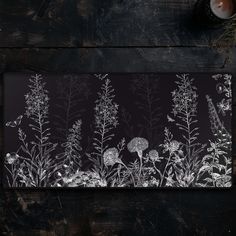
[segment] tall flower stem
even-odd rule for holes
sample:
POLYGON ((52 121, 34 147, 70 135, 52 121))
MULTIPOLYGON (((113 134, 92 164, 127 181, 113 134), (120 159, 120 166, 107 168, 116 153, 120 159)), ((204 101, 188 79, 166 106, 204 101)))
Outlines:
POLYGON ((152 163, 154 168, 159 175, 161 179, 163 175, 162 174, 158 168, 156 166, 154 160, 153 163, 152 163))
POLYGON ((169 158, 168 156, 167 164, 166 164, 164 169, 163 172, 162 176, 161 177, 160 186, 162 186, 165 176, 166 172, 170 162, 172 154, 170 152, 169 154, 169 158))
MULTIPOLYGON (((36 187, 44 187, 48 185, 53 174, 54 170, 54 161, 51 157, 50 153, 55 150, 56 144, 54 144, 49 141, 50 135, 50 129, 47 124, 49 123, 48 117, 49 113, 49 99, 48 92, 45 87, 46 83, 43 80, 42 76, 38 74, 30 77, 30 82, 29 86, 30 90, 25 96, 26 108, 26 116, 33 122, 29 125, 34 133, 35 141, 30 142, 33 145, 32 150, 29 148, 22 148, 22 151, 32 156, 34 152, 35 159, 34 157, 31 161, 32 163, 28 165, 28 177, 26 177, 31 179, 27 181, 31 184, 36 185, 36 187), (38 166, 34 171, 32 166, 38 166)), ((23 142, 23 146, 27 146, 25 142, 26 134, 23 133, 23 131, 19 131, 19 136, 21 141, 23 142)))
POLYGON ((140 161, 139 174, 138 179, 140 184, 141 182, 141 178, 143 165, 142 157, 143 159, 142 155, 139 157, 140 161))
POLYGON ((94 151, 92 154, 91 161, 93 162, 95 171, 99 173, 102 178, 107 174, 104 173, 105 169, 104 168, 103 157, 104 151, 108 148, 108 144, 115 134, 111 131, 118 125, 118 116, 117 118, 118 110, 118 105, 114 101, 115 96, 114 93, 114 89, 112 88, 110 80, 106 78, 102 86, 101 90, 98 94, 98 98, 95 102, 95 128, 93 142, 94 151))
POLYGON ((126 164, 122 161, 120 161, 120 164, 124 166, 128 171, 129 172, 133 182, 134 188, 136 186, 135 182, 135 178, 134 177, 131 170, 126 166, 128 165, 124 165, 126 164))

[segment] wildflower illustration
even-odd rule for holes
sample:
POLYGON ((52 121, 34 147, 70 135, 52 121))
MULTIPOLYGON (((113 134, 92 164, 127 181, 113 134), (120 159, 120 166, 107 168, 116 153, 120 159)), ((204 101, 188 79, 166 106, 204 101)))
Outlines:
POLYGON ((221 143, 221 145, 227 149, 230 149, 231 141, 231 134, 229 133, 220 119, 220 118, 213 102, 209 95, 207 95, 206 98, 208 105, 209 117, 211 130, 213 135, 217 142, 221 143))
POLYGON ((112 87, 110 79, 106 77, 102 85, 101 90, 98 94, 98 98, 95 102, 95 107, 94 111, 95 115, 95 128, 93 142, 94 151, 90 158, 94 165, 94 170, 101 175, 99 176, 105 177, 106 173, 105 172, 105 167, 103 157, 104 153, 109 146, 109 144, 112 139, 114 135, 113 131, 118 125, 118 104, 114 102, 115 96, 113 87, 112 87))
POLYGON ((183 131, 184 133, 183 137, 187 151, 188 158, 190 161, 191 155, 192 157, 191 148, 194 144, 197 139, 198 135, 199 135, 198 130, 199 129, 196 125, 197 121, 196 117, 197 113, 197 98, 198 96, 196 92, 197 88, 193 85, 193 79, 189 79, 189 75, 185 74, 181 75, 177 75, 177 76, 180 80, 175 82, 177 83, 178 88, 172 92, 173 106, 173 107, 172 111, 175 117, 178 118, 177 125, 179 128, 179 130, 183 131))
MULTIPOLYGON (((208 94, 206 97, 208 104, 210 122, 211 126, 211 130, 213 135, 213 140, 209 140, 209 147, 207 148, 208 154, 204 156, 201 163, 202 165, 199 171, 198 181, 197 185, 201 187, 231 187, 232 183, 231 181, 232 167, 232 161, 230 157, 230 151, 232 142, 231 140, 232 138, 230 133, 229 133, 220 119, 218 113, 212 100, 208 94)), ((219 113, 223 112, 219 109, 219 113)), ((229 112, 231 108, 228 110, 229 112)), ((223 111, 226 112, 226 110, 223 111)))
POLYGON ((181 157, 183 154, 181 147, 182 146, 181 143, 173 139, 173 134, 169 131, 170 130, 166 127, 164 131, 165 137, 164 139, 164 143, 160 145, 163 149, 162 151, 164 155, 165 154, 167 153, 169 155, 165 158, 165 163, 163 171, 160 175, 160 186, 174 186, 176 181, 173 178, 175 174, 174 171, 174 167, 176 167, 176 164, 181 162, 183 160, 181 157))
POLYGON ((138 181, 138 185, 140 184, 142 175, 143 167, 143 151, 144 151, 148 148, 149 144, 147 140, 144 138, 138 137, 134 137, 127 145, 127 149, 132 153, 137 153, 137 154, 139 158, 139 167, 137 177, 138 181))
POLYGON ((123 162, 122 157, 123 157, 122 153, 126 147, 126 142, 124 138, 118 143, 117 147, 109 148, 106 150, 103 156, 104 160, 104 163, 106 167, 111 168, 110 170, 108 169, 107 179, 111 187, 123 187, 125 186, 130 187, 134 187, 136 182, 134 174, 132 169, 131 169, 123 162))
POLYGON ((62 186, 65 184, 63 180, 67 177, 70 176, 75 173, 80 169, 82 165, 81 154, 82 149, 81 144, 81 128, 82 122, 81 120, 77 120, 73 125, 68 131, 69 131, 66 142, 61 144, 62 148, 64 148, 64 152, 63 152, 56 156, 58 160, 59 160, 57 164, 58 166, 58 172, 56 173, 57 177, 55 184, 58 187, 62 186))
MULTIPOLYGON (((118 80, 121 75, 99 74, 74 76, 70 75, 62 77, 55 83, 49 80, 45 82, 42 75, 36 74, 29 78, 22 89, 23 93, 21 107, 23 111, 13 108, 9 108, 5 124, 7 145, 4 154, 4 185, 10 187, 68 187, 124 188, 197 187, 230 187, 232 183, 232 165, 231 154, 232 136, 230 128, 230 121, 232 114, 232 99, 231 82, 232 76, 228 74, 217 74, 209 78, 209 89, 196 80, 197 75, 193 78, 188 74, 181 74, 175 75, 168 82, 163 80, 161 84, 167 87, 165 91, 159 91, 159 83, 156 75, 132 75, 130 82, 122 79, 118 80), (52 93, 57 83, 59 92, 52 93), (93 76, 94 84, 86 81, 93 76), (133 93, 130 93, 130 83, 132 88, 133 93), (163 110, 160 105, 165 106, 163 110)), ((10 93, 6 98, 11 102, 10 93)))
MULTIPOLYGON (((107 187, 107 183, 106 180, 102 179, 98 173, 97 172, 89 171, 79 171, 79 170, 75 173, 68 177, 64 177, 63 179, 64 187, 107 187)), ((60 186, 61 185, 57 186, 60 187, 60 186)))
POLYGON ((18 182, 19 175, 20 169, 20 156, 15 152, 11 153, 7 153, 5 157, 5 167, 6 169, 10 175, 10 177, 8 174, 7 179, 8 185, 12 187, 20 187, 23 185, 19 183, 18 182))
POLYGON ((179 161, 176 165, 172 166, 175 171, 175 176, 180 186, 184 187, 189 186, 195 186, 195 174, 200 167, 200 154, 203 152, 206 145, 202 144, 198 141, 199 131, 197 115, 197 101, 198 97, 197 92, 197 88, 193 85, 194 79, 187 74, 175 75, 179 80, 175 82, 178 87, 172 93, 172 101, 173 99, 172 112, 176 121, 176 125, 182 133, 182 149, 184 157, 180 163, 179 161))
MULTIPOLYGON (((18 137, 21 144, 16 153, 15 157, 18 157, 19 161, 18 164, 17 177, 14 176, 14 171, 9 171, 12 176, 12 182, 9 184, 14 187, 17 181, 21 186, 30 187, 43 187, 50 186, 53 175, 57 167, 51 154, 56 148, 57 144, 50 142, 50 136, 51 136, 48 117, 49 111, 49 99, 48 92, 45 87, 45 83, 41 75, 37 74, 28 79, 30 83, 28 87, 30 91, 25 95, 26 110, 25 113, 26 117, 31 121, 29 125, 34 135, 34 140, 28 142, 26 133, 20 128, 18 130, 18 137)), ((15 160, 13 164, 13 170, 15 166, 16 168, 15 160)), ((9 164, 9 159, 9 155, 6 155, 9 164)), ((8 170, 10 169, 6 167, 8 170)))
POLYGON ((103 157, 104 161, 103 161, 105 166, 111 166, 115 165, 115 164, 120 162, 119 157, 119 153, 117 149, 118 148, 112 147, 114 148, 109 148, 104 152, 103 157))
POLYGON ((224 96, 221 101, 217 103, 217 105, 219 113, 220 113, 225 116, 226 114, 227 113, 232 111, 232 92, 231 83, 232 75, 228 74, 217 74, 212 77, 218 82, 216 86, 216 91, 217 89, 218 94, 222 94, 224 96))

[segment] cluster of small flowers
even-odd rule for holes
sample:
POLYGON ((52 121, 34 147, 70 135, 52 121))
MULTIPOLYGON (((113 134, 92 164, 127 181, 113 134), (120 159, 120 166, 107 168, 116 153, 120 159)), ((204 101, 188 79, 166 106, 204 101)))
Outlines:
POLYGON ((164 148, 163 153, 168 152, 172 154, 178 151, 178 152, 182 151, 180 149, 181 143, 175 140, 173 140, 173 134, 169 131, 170 130, 166 127, 164 131, 165 135, 165 137, 164 144, 160 145, 164 148))
POLYGON ((142 183, 142 187, 159 187, 159 183, 161 182, 154 177, 152 175, 151 178, 149 181, 145 181, 142 183))
POLYGON ((174 90, 172 93, 173 103, 174 101, 173 107, 173 111, 174 115, 177 115, 179 113, 184 112, 188 112, 192 114, 190 115, 194 115, 196 113, 197 109, 197 98, 196 87, 192 86, 192 79, 189 79, 188 75, 184 74, 176 77, 180 78, 180 81, 177 81, 176 84, 178 85, 178 89, 174 90))
POLYGON ((77 120, 69 130, 69 134, 67 138, 67 142, 61 146, 65 147, 65 156, 70 157, 78 158, 79 156, 79 151, 83 150, 82 149, 80 145, 81 135, 81 128, 82 122, 81 120, 77 120))
MULTIPOLYGON (((71 187, 79 187, 77 186, 86 187, 106 187, 107 185, 107 184, 106 180, 101 179, 98 173, 90 171, 77 171, 75 174, 69 177, 67 177, 63 178, 63 185, 65 184, 66 186, 71 187)), ((61 185, 58 185, 58 187, 61 187, 61 185)))
POLYGON ((171 140, 173 141, 167 142, 164 144, 164 151, 170 151, 168 152, 173 153, 179 150, 180 144, 181 143, 175 140, 171 140))
POLYGON ((19 158, 19 155, 16 153, 7 153, 5 159, 7 164, 11 165, 15 163, 19 158))
POLYGON ((38 114, 40 114, 42 119, 47 117, 48 113, 49 105, 49 99, 48 92, 45 88, 45 83, 42 82, 42 76, 37 74, 34 76, 32 76, 30 80, 31 84, 32 85, 29 85, 31 91, 25 95, 26 107, 26 113, 27 117, 34 116, 34 115, 38 116, 38 114))
POLYGON ((159 162, 164 158, 160 156, 159 155, 159 154, 157 150, 150 150, 148 156, 152 162, 159 162))
POLYGON ((113 101, 114 95, 112 95, 113 90, 110 85, 110 80, 108 79, 107 78, 104 85, 102 88, 102 93, 99 93, 99 98, 96 102, 95 111, 95 123, 97 128, 102 128, 102 127, 106 122, 106 126, 110 125, 116 127, 118 124, 118 104, 114 103, 113 101))
POLYGON ((226 111, 227 112, 232 110, 232 99, 231 83, 232 75, 226 74, 223 76, 223 75, 219 77, 221 78, 223 77, 224 81, 224 83, 218 83, 216 87, 217 92, 220 94, 224 94, 226 98, 223 98, 218 104, 217 102, 217 106, 218 108, 220 113, 222 113, 222 115, 226 115, 226 111))

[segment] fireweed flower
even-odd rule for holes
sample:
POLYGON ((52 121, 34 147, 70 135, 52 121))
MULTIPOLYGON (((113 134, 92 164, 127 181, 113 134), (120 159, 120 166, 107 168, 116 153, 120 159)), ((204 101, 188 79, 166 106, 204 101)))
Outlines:
POLYGON ((103 155, 104 162, 105 166, 111 166, 115 165, 115 164, 120 162, 119 158, 119 154, 117 148, 113 147, 114 148, 110 148, 105 151, 103 155))
POLYGON ((42 78, 41 75, 37 75, 31 78, 30 81, 32 85, 29 85, 30 90, 31 88, 30 92, 25 95, 26 109, 26 113, 27 117, 31 117, 36 116, 37 118, 39 113, 42 120, 45 118, 47 118, 49 106, 49 99, 48 92, 45 88, 45 83, 42 82, 42 78))
POLYGON ((105 164, 112 165, 114 163, 109 159, 112 159, 110 155, 106 156, 107 154, 106 150, 109 145, 109 143, 115 135, 113 131, 117 126, 119 122, 118 121, 118 104, 114 102, 115 96, 115 91, 111 84, 111 80, 107 78, 102 85, 100 92, 98 92, 98 98, 95 102, 94 114, 95 116, 95 128, 94 133, 95 133, 93 141, 94 152, 92 154, 91 160, 101 176, 104 177, 104 173, 103 169, 105 164), (105 152, 105 163, 104 162, 104 154, 105 152))
POLYGON ((132 139, 127 145, 128 150, 132 153, 134 152, 138 152, 137 153, 140 159, 141 158, 142 158, 143 151, 147 149, 149 145, 148 141, 144 138, 138 137, 136 137, 132 139))
POLYGON ((102 88, 103 92, 98 94, 99 95, 99 99, 96 101, 95 112, 95 123, 97 128, 103 128, 104 123, 106 123, 106 126, 111 126, 116 127, 118 124, 118 116, 117 118, 118 110, 118 104, 117 104, 114 102, 113 101, 114 95, 112 94, 114 91, 115 90, 111 88, 110 81, 108 78, 105 82, 104 86, 102 88))
POLYGON ((197 108, 197 96, 196 89, 193 85, 192 87, 192 79, 189 79, 188 75, 184 74, 185 75, 178 76, 181 80, 181 82, 176 82, 178 86, 178 89, 174 90, 172 93, 173 103, 174 101, 173 108, 173 112, 175 116, 182 112, 190 112, 188 113, 192 115, 196 114, 197 108))

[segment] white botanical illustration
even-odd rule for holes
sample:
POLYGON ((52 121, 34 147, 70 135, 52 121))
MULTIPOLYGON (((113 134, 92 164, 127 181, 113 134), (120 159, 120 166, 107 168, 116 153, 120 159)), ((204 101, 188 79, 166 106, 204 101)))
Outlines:
POLYGON ((57 165, 60 166, 56 175, 56 180, 54 186, 60 187, 64 178, 68 178, 75 173, 75 171, 81 167, 81 159, 84 154, 82 151, 81 142, 80 144, 82 138, 81 131, 82 122, 81 117, 85 113, 86 109, 82 104, 88 100, 90 95, 89 83, 86 76, 82 77, 77 75, 65 75, 57 80, 57 96, 56 111, 54 115, 54 123, 55 129, 54 140, 60 144, 57 148, 58 153, 56 156, 57 161, 57 165))
POLYGON ((197 117, 198 107, 197 99, 198 99, 197 89, 194 85, 194 80, 187 74, 180 74, 182 75, 177 75, 178 81, 175 82, 177 87, 172 93, 172 98, 173 102, 172 107, 172 112, 174 116, 176 125, 178 128, 181 135, 181 140, 179 140, 181 150, 180 148, 178 155, 175 155, 175 159, 168 172, 168 180, 167 182, 168 186, 185 187, 194 186, 197 177, 196 173, 198 172, 201 155, 206 145, 199 143, 199 130, 197 117))
POLYGON ((60 187, 65 183, 79 170, 80 170, 82 163, 81 158, 81 154, 82 148, 80 143, 82 138, 81 135, 81 128, 82 122, 81 120, 77 120, 69 130, 66 142, 65 142, 60 145, 64 148, 64 152, 60 153, 56 157, 58 160, 57 164, 58 168, 58 170, 56 173, 56 180, 53 186, 60 187))
POLYGON ((232 136, 229 131, 225 127, 223 122, 220 118, 220 113, 224 116, 229 115, 231 118, 232 108, 232 101, 231 80, 232 76, 228 74, 222 75, 219 74, 212 77, 218 81, 216 88, 218 93, 223 95, 221 101, 217 104, 218 112, 210 96, 206 94, 206 98, 208 103, 209 117, 211 125, 211 130, 213 135, 213 139, 209 141, 207 150, 208 154, 203 157, 201 163, 201 167, 199 171, 198 175, 199 181, 203 175, 202 181, 197 182, 197 186, 204 187, 208 186, 213 187, 231 187, 232 183, 232 160, 231 156, 232 136))
POLYGON ((232 75, 226 74, 218 74, 213 76, 213 78, 218 82, 216 86, 216 89, 219 94, 223 94, 224 96, 221 101, 217 103, 218 111, 223 115, 227 115, 225 114, 232 111, 232 90, 231 85, 232 75))
POLYGON ((20 127, 18 130, 19 147, 16 152, 6 154, 5 162, 7 163, 6 168, 9 172, 8 179, 9 186, 14 187, 47 187, 53 177, 54 174, 57 169, 57 165, 54 157, 52 154, 58 144, 50 142, 50 137, 51 135, 48 117, 49 113, 49 97, 48 92, 45 87, 45 83, 41 75, 36 74, 29 79, 29 91, 25 96, 26 110, 24 114, 29 123, 29 126, 31 130, 32 140, 27 139, 27 135, 20 127))
POLYGON ((106 78, 103 84, 100 92, 98 92, 98 98, 95 102, 95 107, 94 111, 95 115, 95 128, 93 142, 94 151, 91 155, 90 159, 94 164, 93 168, 103 179, 107 175, 106 170, 107 165, 105 165, 103 156, 104 156, 105 151, 109 148, 109 144, 114 136, 113 130, 118 126, 118 104, 114 101, 115 97, 114 90, 111 84, 110 79, 106 78))
POLYGON ((188 74, 177 74, 173 81, 175 88, 171 93, 165 95, 172 104, 165 116, 160 115, 159 97, 154 84, 158 80, 149 80, 148 76, 132 82, 132 89, 138 100, 134 108, 140 115, 143 124, 138 126, 133 124, 135 117, 130 110, 120 109, 119 98, 109 74, 95 74, 94 78, 100 87, 93 102, 94 108, 90 111, 93 115, 93 122, 86 128, 87 121, 82 111, 83 104, 79 94, 90 93, 89 85, 84 81, 79 82, 73 77, 68 77, 68 87, 61 87, 61 94, 59 107, 62 111, 63 117, 56 115, 61 134, 55 143, 51 133, 52 129, 50 110, 50 95, 46 83, 41 75, 36 74, 29 79, 28 92, 25 96, 25 113, 15 115, 15 120, 6 122, 6 129, 15 129, 18 136, 18 146, 16 150, 6 151, 5 157, 6 181, 9 187, 149 187, 230 187, 232 170, 231 151, 231 132, 224 121, 230 121, 232 110, 231 74, 218 74, 211 77, 216 84, 215 94, 199 94, 195 79, 188 74), (209 130, 202 130, 199 118, 200 107, 199 98, 208 110, 208 116, 209 130), (92 142, 86 148, 83 141, 88 138, 88 132, 90 132, 92 142), (161 116, 166 119, 165 126, 162 130, 158 125, 161 116), (141 127, 141 135, 134 135, 136 127, 141 127), (201 135, 205 132, 209 140, 201 139, 201 135), (86 91, 79 90, 83 87, 86 91), (161 137, 161 141, 157 142, 161 137))

